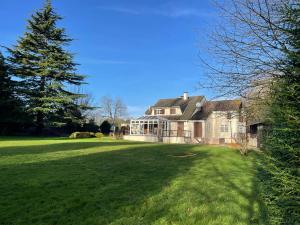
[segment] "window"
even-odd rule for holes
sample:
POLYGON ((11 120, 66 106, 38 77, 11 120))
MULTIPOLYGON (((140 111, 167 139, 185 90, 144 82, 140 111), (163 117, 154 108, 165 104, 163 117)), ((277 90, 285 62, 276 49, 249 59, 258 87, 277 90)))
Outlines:
POLYGON ((170 110, 170 114, 176 114, 176 109, 175 108, 171 108, 170 110))
POLYGON ((229 111, 227 114, 227 119, 231 119, 232 117, 232 115, 229 111))
POLYGON ((227 124, 223 124, 222 126, 221 124, 220 131, 223 132, 228 132, 228 125, 227 124))
POLYGON ((243 125, 239 125, 238 128, 239 133, 246 133, 246 127, 243 125))
POLYGON ((164 109, 155 109, 155 115, 163 115, 164 113, 164 109))

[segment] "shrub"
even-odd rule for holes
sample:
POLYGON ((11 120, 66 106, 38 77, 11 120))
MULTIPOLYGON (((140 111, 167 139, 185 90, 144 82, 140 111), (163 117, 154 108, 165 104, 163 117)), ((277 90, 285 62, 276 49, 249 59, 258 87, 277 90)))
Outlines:
POLYGON ((102 133, 98 132, 94 134, 96 135, 95 136, 98 138, 101 138, 105 135, 102 133))
POLYGON ((110 134, 111 126, 112 126, 108 121, 104 121, 100 126, 101 133, 103 133, 105 135, 109 135, 110 134))
POLYGON ((89 132, 74 132, 68 137, 71 138, 75 139, 80 138, 88 138, 95 137, 95 133, 89 132))

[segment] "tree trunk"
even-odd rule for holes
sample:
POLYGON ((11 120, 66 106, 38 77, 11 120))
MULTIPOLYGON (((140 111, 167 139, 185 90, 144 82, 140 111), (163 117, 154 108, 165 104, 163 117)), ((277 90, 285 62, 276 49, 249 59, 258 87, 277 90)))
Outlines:
MULTIPOLYGON (((41 135, 44 128, 44 113, 40 111, 38 111, 36 120, 37 124, 37 128, 36 129, 37 135, 41 135)), ((40 82, 39 93, 39 97, 42 98, 44 97, 45 93, 44 94, 45 88, 45 76, 42 76, 40 82)), ((40 100, 38 103, 40 107, 42 103, 42 102, 40 100)))

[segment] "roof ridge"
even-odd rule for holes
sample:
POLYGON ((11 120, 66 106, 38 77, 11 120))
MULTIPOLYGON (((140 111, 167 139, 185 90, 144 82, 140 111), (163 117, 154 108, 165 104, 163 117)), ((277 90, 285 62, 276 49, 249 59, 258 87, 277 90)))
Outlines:
POLYGON ((227 99, 225 100, 209 100, 206 102, 216 102, 229 101, 242 101, 239 99, 227 99))
MULTIPOLYGON (((161 98, 157 100, 164 100, 177 99, 182 99, 182 97, 177 97, 173 98, 161 98)), ((194 96, 189 96, 188 99, 190 98, 199 97, 205 97, 202 95, 196 95, 194 96)))

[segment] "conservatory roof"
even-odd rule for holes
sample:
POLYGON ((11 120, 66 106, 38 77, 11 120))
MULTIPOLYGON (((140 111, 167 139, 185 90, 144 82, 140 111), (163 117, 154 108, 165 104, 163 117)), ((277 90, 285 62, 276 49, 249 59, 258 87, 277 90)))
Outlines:
POLYGON ((155 115, 155 116, 150 115, 147 115, 140 117, 134 120, 161 120, 165 121, 169 119, 163 118, 165 117, 155 115))

